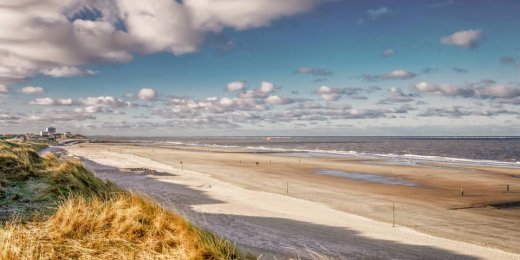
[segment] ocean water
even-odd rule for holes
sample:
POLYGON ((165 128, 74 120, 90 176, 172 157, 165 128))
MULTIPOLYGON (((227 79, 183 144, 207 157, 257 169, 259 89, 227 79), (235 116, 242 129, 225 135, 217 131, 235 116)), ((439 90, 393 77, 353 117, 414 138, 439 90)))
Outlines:
POLYGON ((145 145, 173 145, 202 146, 218 148, 236 148, 245 149, 255 152, 261 152, 282 153, 295 156, 358 156, 379 158, 396 161, 435 161, 455 163, 494 164, 507 166, 520 167, 520 137, 313 137, 280 137, 273 136, 269 137, 157 137, 127 138, 105 137, 97 139, 108 141, 136 142, 145 145))

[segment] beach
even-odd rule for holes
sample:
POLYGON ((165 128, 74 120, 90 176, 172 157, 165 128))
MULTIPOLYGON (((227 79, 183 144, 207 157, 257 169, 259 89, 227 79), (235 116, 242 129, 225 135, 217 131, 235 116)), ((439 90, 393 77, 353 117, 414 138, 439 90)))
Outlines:
POLYGON ((78 157, 99 176, 133 191, 147 195, 168 208, 186 215, 191 221, 231 240, 240 246, 266 258, 317 258, 321 257, 340 258, 473 259, 518 259, 520 251, 520 210, 517 204, 520 199, 520 169, 515 168, 446 164, 440 162, 400 164, 385 163, 379 160, 344 157, 303 157, 225 149, 178 146, 160 148, 120 143, 85 144, 63 147, 71 155, 78 157), (139 173, 126 170, 130 168, 145 168, 157 171, 139 173))

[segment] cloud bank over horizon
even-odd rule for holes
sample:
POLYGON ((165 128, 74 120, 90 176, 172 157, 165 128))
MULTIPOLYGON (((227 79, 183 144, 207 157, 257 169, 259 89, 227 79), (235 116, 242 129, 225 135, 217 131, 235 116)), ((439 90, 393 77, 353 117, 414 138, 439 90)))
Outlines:
POLYGON ((116 128, 123 135, 150 134, 184 135, 189 134, 218 135, 278 133, 282 134, 399 135, 399 127, 422 129, 421 136, 439 133, 465 134, 468 126, 476 129, 469 134, 515 134, 510 129, 520 125, 520 38, 507 33, 514 28, 509 21, 519 20, 506 5, 468 7, 463 2, 441 5, 433 0, 422 3, 410 1, 410 6, 321 0, 259 0, 239 1, 217 0, 165 0, 143 1, 117 0, 24 0, 0 4, 0 132, 23 132, 51 125, 97 135, 116 128), (479 9, 494 8, 503 12, 503 17, 481 17, 479 9), (446 25, 435 27, 438 19, 445 19, 446 25), (463 22, 459 16, 463 11, 469 16, 463 22))

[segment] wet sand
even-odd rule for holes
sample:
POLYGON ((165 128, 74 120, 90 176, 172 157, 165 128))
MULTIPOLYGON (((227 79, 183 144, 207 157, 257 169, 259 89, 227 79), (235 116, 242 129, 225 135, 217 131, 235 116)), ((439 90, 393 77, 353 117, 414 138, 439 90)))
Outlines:
POLYGON ((181 147, 171 148, 156 148, 117 144, 90 144, 67 147, 69 152, 90 160, 91 167, 99 174, 123 186, 145 193, 172 208, 185 213, 195 222, 229 238, 246 248, 269 255, 310 257, 315 252, 337 258, 434 258, 439 259, 472 257, 495 259, 518 259, 520 244, 520 209, 498 209, 481 206, 506 202, 520 201, 520 169, 513 169, 452 165, 419 165, 415 166, 372 164, 349 158, 301 158, 278 155, 244 153, 240 151, 226 152, 181 147), (358 174, 362 173, 415 183, 416 185, 403 185, 383 183, 367 180, 315 174, 318 170, 332 170, 358 174), (118 172, 118 168, 145 167, 165 173, 152 176, 118 172), (395 202, 395 227, 392 227, 392 206, 395 202), (506 184, 510 184, 510 193, 506 193, 506 184), (459 195, 462 186, 464 197, 459 195))

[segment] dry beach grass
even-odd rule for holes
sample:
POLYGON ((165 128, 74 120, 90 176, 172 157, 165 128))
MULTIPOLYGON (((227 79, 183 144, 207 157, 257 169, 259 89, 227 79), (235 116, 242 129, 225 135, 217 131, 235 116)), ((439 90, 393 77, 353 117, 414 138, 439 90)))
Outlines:
POLYGON ((51 154, 40 158, 31 147, 3 142, 0 145, 1 210, 7 214, 4 218, 5 225, 0 226, 0 259, 239 259, 244 258, 231 242, 196 227, 180 216, 141 196, 124 191, 111 183, 100 180, 77 161, 61 161, 51 154), (40 210, 46 207, 50 210, 40 210))

